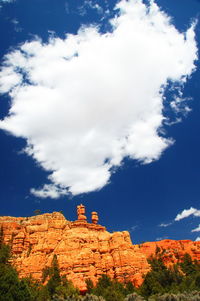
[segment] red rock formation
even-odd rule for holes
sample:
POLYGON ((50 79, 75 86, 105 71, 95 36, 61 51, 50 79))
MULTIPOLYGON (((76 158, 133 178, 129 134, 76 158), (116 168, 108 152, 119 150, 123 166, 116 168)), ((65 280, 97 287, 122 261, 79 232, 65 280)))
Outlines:
POLYGON ((98 216, 97 212, 92 212, 92 218, 91 216, 92 222, 93 224, 97 224, 99 219, 98 216))
POLYGON ((145 254, 147 258, 152 255, 156 254, 157 251, 162 254, 162 257, 166 265, 171 265, 182 259, 185 253, 186 253, 190 254, 193 259, 195 259, 200 260, 200 242, 194 242, 190 240, 180 240, 178 241, 167 239, 164 240, 156 242, 149 242, 143 243, 140 247, 141 250, 143 254, 145 254))
POLYGON ((139 286, 143 281, 142 275, 149 271, 149 266, 147 260, 148 255, 155 254, 157 246, 163 249, 163 255, 166 263, 169 264, 175 262, 187 252, 194 258, 200 260, 200 242, 164 240, 159 242, 151 242, 140 245, 133 245, 128 231, 110 233, 102 226, 97 224, 96 213, 92 223, 86 222, 85 212, 83 207, 79 207, 78 214, 78 220, 73 222, 67 221, 62 214, 57 212, 24 218, 20 217, 0 217, 0 226, 3 230, 3 238, 5 243, 12 244, 13 262, 19 273, 20 277, 26 277, 30 275, 34 278, 41 280, 42 276, 42 271, 46 266, 50 266, 54 255, 57 255, 61 273, 73 281, 74 285, 83 291, 86 289, 85 281, 88 277, 95 283, 100 275, 104 273, 121 281, 130 280, 139 286))
POLYGON ((81 221, 85 221, 86 223, 87 219, 85 215, 85 206, 81 204, 77 206, 77 212, 78 220, 81 221))

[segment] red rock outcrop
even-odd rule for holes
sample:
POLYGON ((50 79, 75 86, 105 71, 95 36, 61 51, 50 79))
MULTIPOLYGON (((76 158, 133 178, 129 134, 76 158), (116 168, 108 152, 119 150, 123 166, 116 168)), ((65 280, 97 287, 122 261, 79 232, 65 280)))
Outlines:
POLYGON ((178 241, 167 239, 164 240, 155 242, 149 242, 143 243, 140 247, 141 253, 145 254, 146 258, 151 257, 149 256, 154 255, 159 251, 160 254, 162 254, 162 258, 165 264, 168 266, 173 264, 176 263, 182 259, 185 253, 186 253, 190 254, 193 259, 195 259, 200 260, 200 242, 194 242, 190 240, 180 240, 178 241))
POLYGON ((73 222, 66 220, 64 216, 60 213, 56 212, 49 214, 48 213, 31 217, 0 217, 0 226, 2 230, 4 242, 11 245, 12 249, 13 257, 12 261, 19 273, 20 277, 26 277, 30 275, 34 278, 40 280, 42 279, 42 272, 45 267, 51 265, 54 254, 58 255, 57 256, 60 268, 61 274, 66 276, 83 292, 86 288, 85 281, 88 277, 95 283, 100 275, 104 273, 121 281, 129 280, 139 286, 142 282, 142 275, 149 271, 149 266, 147 259, 151 254, 155 254, 157 246, 161 249, 166 263, 169 264, 175 262, 187 252, 195 259, 200 260, 200 242, 164 240, 157 242, 150 242, 139 245, 133 245, 128 231, 110 233, 102 226, 97 224, 98 216, 96 212, 92 214, 92 223, 88 223, 85 216, 84 206, 78 208, 78 220, 73 222))

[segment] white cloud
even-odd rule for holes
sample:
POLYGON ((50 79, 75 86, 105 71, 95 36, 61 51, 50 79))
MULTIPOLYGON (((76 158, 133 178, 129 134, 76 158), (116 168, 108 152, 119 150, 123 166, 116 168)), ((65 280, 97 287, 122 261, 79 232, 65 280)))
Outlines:
POLYGON ((99 4, 94 2, 95 1, 89 0, 85 0, 85 3, 84 4, 88 7, 92 9, 96 10, 100 13, 103 13, 103 9, 102 8, 99 4))
MULTIPOLYGON (((176 96, 178 97, 174 97, 174 99, 171 103, 171 106, 173 109, 177 114, 180 113, 184 116, 187 116, 189 112, 190 113, 192 109, 188 106, 188 102, 192 99, 190 98, 184 98, 184 99, 180 97, 176 96)), ((180 119, 181 118, 178 118, 178 123, 180 119)))
POLYGON ((180 220, 188 217, 192 215, 198 217, 200 217, 200 210, 196 209, 192 207, 189 209, 185 209, 180 213, 176 216, 175 221, 179 221, 180 220))
POLYGON ((75 35, 68 35, 64 40, 53 37, 45 44, 38 40, 25 43, 5 57, 5 62, 0 74, 0 91, 9 93, 12 100, 9 115, 0 122, 0 128, 18 137, 24 137, 27 141, 27 147, 25 151, 37 161, 45 170, 50 172, 49 179, 52 183, 37 190, 33 188, 31 192, 42 197, 47 196, 57 197, 61 194, 66 193, 66 188, 73 194, 85 193, 99 189, 108 184, 113 168, 119 166, 126 156, 144 163, 149 163, 159 158, 164 150, 173 143, 171 138, 163 137, 161 129, 166 116, 163 116, 163 94, 169 81, 182 85, 195 68, 194 62, 197 57, 197 50, 193 25, 184 33, 179 33, 172 24, 169 17, 159 10, 158 6, 152 1, 149 10, 140 0, 120 1, 117 7, 121 12, 111 22, 114 32, 103 34, 93 27, 83 28, 75 35))
POLYGON ((37 189, 37 190, 33 188, 31 189, 31 193, 38 197, 43 198, 49 197, 55 199, 62 195, 66 195, 67 193, 67 189, 56 186, 52 184, 45 184, 42 189, 37 189))
POLYGON ((200 232, 200 224, 199 226, 191 231, 192 232, 200 232))
POLYGON ((0 74, 1 78, 0 79, 0 91, 3 93, 5 93, 11 89, 12 89, 16 86, 17 86, 22 82, 22 78, 21 74, 17 73, 18 72, 13 72, 13 68, 10 66, 5 66, 2 70, 0 74))
POLYGON ((161 227, 167 227, 173 224, 174 223, 170 222, 168 223, 162 223, 158 226, 161 227))
MULTIPOLYGON (((182 219, 186 218, 190 216, 200 217, 200 210, 196 209, 192 207, 189 209, 185 209, 180 213, 176 216, 175 221, 178 221, 182 219)), ((196 228, 190 231, 193 232, 200 232, 200 223, 199 226, 196 228)), ((200 241, 200 237, 198 237, 197 236, 196 241, 200 241)))

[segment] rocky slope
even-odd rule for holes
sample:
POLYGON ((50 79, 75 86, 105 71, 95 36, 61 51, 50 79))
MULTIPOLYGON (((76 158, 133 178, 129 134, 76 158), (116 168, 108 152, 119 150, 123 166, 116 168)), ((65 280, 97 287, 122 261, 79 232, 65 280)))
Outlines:
POLYGON ((0 217, 0 228, 4 242, 12 245, 13 262, 19 273, 20 277, 25 277, 30 275, 34 278, 42 280, 42 271, 46 266, 50 266, 54 255, 57 255, 60 268, 61 274, 66 275, 80 290, 84 291, 86 287, 85 281, 88 277, 95 282, 103 272, 122 281, 129 280, 140 286, 142 282, 142 275, 147 273, 149 269, 147 259, 149 255, 154 254, 159 247, 162 251, 166 264, 171 264, 181 258, 186 251, 195 259, 200 260, 200 242, 164 240, 157 242, 149 242, 138 245, 133 245, 128 231, 109 233, 104 227, 97 224, 98 220, 98 216, 95 211, 92 214, 92 223, 88 223, 84 214, 84 206, 80 205, 77 211, 78 215, 78 220, 73 222, 66 220, 61 213, 56 212, 49 214, 44 214, 31 217, 0 217))

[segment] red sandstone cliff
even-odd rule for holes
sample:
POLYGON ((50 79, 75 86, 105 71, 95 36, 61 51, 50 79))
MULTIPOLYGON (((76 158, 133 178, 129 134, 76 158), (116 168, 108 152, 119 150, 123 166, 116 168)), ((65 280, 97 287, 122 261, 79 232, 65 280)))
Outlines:
POLYGON ((74 222, 67 221, 61 213, 55 212, 51 214, 44 214, 32 217, 28 217, 24 218, 20 217, 0 217, 0 226, 3 231, 3 238, 5 243, 12 244, 13 262, 19 273, 20 277, 25 277, 30 275, 34 278, 38 279, 42 279, 42 271, 46 266, 50 266, 54 254, 57 255, 61 273, 66 275, 68 279, 72 280, 75 286, 82 290, 85 290, 85 281, 88 277, 95 282, 103 272, 122 281, 129 280, 138 285, 142 284, 142 275, 147 273, 149 269, 147 259, 150 254, 155 254, 157 246, 163 250, 163 255, 166 263, 169 264, 175 262, 187 252, 195 259, 200 260, 200 242, 164 240, 157 242, 148 242, 141 245, 133 245, 128 231, 110 233, 103 227, 97 224, 98 217, 95 211, 93 215, 92 223, 87 223, 84 213, 83 205, 78 212, 78 220, 74 222))

